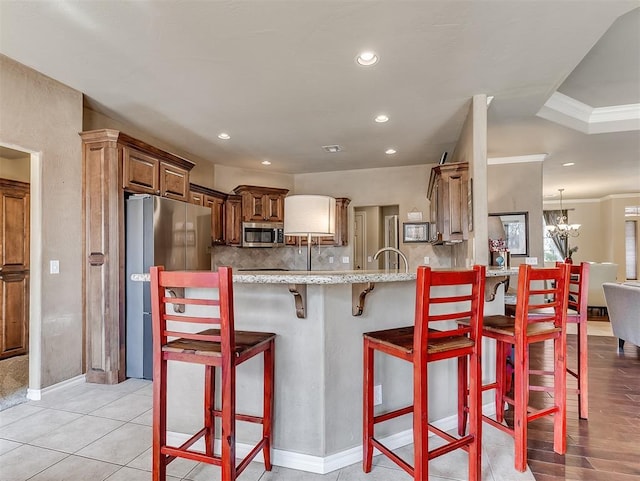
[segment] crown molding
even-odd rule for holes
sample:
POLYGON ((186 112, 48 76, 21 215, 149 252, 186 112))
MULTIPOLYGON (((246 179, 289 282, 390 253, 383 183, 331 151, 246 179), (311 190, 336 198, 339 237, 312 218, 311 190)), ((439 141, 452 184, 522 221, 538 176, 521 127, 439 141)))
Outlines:
POLYGON ((546 152, 541 154, 535 154, 519 156, 497 157, 491 157, 487 158, 487 164, 490 165, 508 164, 515 163, 538 162, 543 162, 547 158, 548 154, 546 152))
POLYGON ((538 112, 537 116, 587 134, 591 134, 640 130, 640 104, 629 104, 594 108, 588 105, 559 92, 555 92, 538 112))

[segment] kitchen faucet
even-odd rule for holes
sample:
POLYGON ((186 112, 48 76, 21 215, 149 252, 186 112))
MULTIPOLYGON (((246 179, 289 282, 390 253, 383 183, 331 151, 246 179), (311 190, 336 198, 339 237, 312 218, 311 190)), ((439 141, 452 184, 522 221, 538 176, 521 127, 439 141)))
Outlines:
POLYGON ((405 273, 409 273, 408 262, 406 256, 398 249, 396 248, 387 246, 380 249, 374 254, 373 259, 377 260, 378 256, 383 252, 388 251, 397 253, 404 261, 405 265, 405 273))

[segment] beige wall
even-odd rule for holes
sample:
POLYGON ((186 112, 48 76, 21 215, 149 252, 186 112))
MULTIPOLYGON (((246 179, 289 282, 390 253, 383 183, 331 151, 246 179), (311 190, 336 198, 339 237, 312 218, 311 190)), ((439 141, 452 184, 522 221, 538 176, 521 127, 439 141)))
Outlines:
POLYGON ((472 198, 472 208, 470 214, 472 222, 472 229, 469 233, 469 240, 459 245, 454 247, 454 265, 464 266, 469 262, 488 266, 488 251, 482 247, 488 244, 487 217, 487 99, 485 94, 474 95, 470 104, 469 111, 451 159, 451 163, 460 162, 469 162, 469 171, 470 187, 472 198))
POLYGON ((253 185, 278 188, 287 189, 292 193, 294 185, 293 175, 270 172, 266 168, 264 171, 260 170, 255 170, 219 165, 215 165, 215 180, 214 189, 227 193, 232 193, 234 188, 240 185, 253 185))
MULTIPOLYGON (((544 260, 542 205, 542 162, 529 162, 495 165, 488 165, 488 186, 487 201, 489 213, 528 212, 528 225, 529 257, 537 257, 539 266, 543 266, 544 260)), ((523 257, 512 257, 512 265, 517 266, 525 261, 523 257)), ((488 252, 488 243, 482 247, 488 252)))
POLYGON ((0 54, 0 141, 4 146, 33 153, 31 164, 32 229, 31 288, 31 350, 30 389, 39 389, 76 376, 82 373, 82 196, 81 142, 78 134, 82 129, 82 94, 34 71, 0 54), (51 259, 59 260, 60 274, 50 275, 48 266, 51 259))
POLYGON ((194 155, 187 151, 175 147, 167 143, 161 139, 158 139, 135 127, 129 124, 123 123, 118 121, 85 107, 83 110, 83 130, 112 129, 121 131, 131 136, 164 150, 194 162, 196 165, 190 173, 190 182, 210 188, 214 188, 214 165, 212 161, 194 155))
MULTIPOLYGON (((299 174, 295 176, 295 194, 323 194, 338 197, 347 197, 351 199, 350 210, 350 226, 353 226, 353 212, 356 207, 394 205, 399 205, 400 228, 402 229, 402 223, 407 221, 407 213, 413 210, 422 211, 424 221, 429 221, 429 202, 426 197, 427 186, 432 164, 425 165, 330 172, 321 173, 299 174)), ((414 269, 423 262, 425 256, 429 257, 432 266, 450 267, 452 246, 432 246, 428 244, 403 244, 401 235, 400 248, 408 257, 410 269, 414 269)), ((352 253, 352 241, 349 247, 352 253)))
MULTIPOLYGON (((588 261, 599 262, 612 262, 618 264, 618 270, 617 279, 622 282, 625 278, 625 264, 626 260, 624 226, 625 220, 640 220, 636 218, 626 218, 624 212, 625 206, 635 206, 640 205, 640 193, 624 195, 615 195, 593 200, 577 200, 563 201, 563 208, 569 209, 568 216, 569 222, 581 224, 579 236, 570 239, 569 246, 578 246, 578 250, 573 256, 574 262, 588 261)), ((544 202, 544 209, 559 209, 559 202, 544 202)), ((636 252, 636 259, 640 258, 640 252, 636 252)))
POLYGON ((29 183, 30 179, 30 154, 25 154, 23 158, 11 158, 11 159, 0 157, 0 178, 24 182, 29 183))

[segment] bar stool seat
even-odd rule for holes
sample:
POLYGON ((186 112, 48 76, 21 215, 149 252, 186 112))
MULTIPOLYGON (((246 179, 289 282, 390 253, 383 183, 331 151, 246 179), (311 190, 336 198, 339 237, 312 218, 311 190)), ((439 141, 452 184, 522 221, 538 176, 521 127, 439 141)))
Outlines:
POLYGON ((151 291, 154 369, 153 387, 152 466, 153 481, 166 481, 166 466, 177 457, 221 466, 221 481, 235 481, 260 451, 263 455, 265 470, 271 471, 272 418, 273 408, 275 333, 234 330, 232 269, 228 267, 220 267, 217 272, 199 271, 164 271, 163 267, 151 267, 151 291), (204 365, 203 427, 178 447, 167 443, 167 366, 169 360, 204 365), (236 367, 245 361, 263 353, 263 391, 261 416, 236 413, 236 367), (262 424, 262 435, 250 452, 236 465, 236 421, 262 424), (216 418, 220 418, 220 453, 214 452, 216 418), (220 367, 220 409, 216 408, 216 367, 220 367), (191 327, 195 323, 214 327, 193 333, 191 327), (218 299, 211 299, 202 292, 218 290, 218 299), (194 444, 204 438, 204 449, 195 449, 194 444))
MULTIPOLYGON (((476 481, 481 479, 481 331, 484 294, 485 266, 475 266, 473 270, 455 271, 432 271, 429 267, 421 266, 417 270, 416 293, 416 313, 413 326, 402 327, 372 332, 363 334, 364 352, 363 407, 363 469, 365 473, 371 472, 373 452, 375 447, 412 476, 415 481, 425 481, 429 479, 429 460, 457 449, 464 449, 469 454, 469 480, 476 481), (471 378, 469 392, 470 429, 468 434, 457 438, 441 430, 428 422, 428 363, 448 359, 469 358, 471 378), (380 414, 374 415, 374 355, 376 351, 410 362, 413 367, 413 399, 411 405, 380 414), (376 424, 413 413, 414 461, 413 467, 393 452, 375 437, 374 428, 376 424), (446 440, 446 444, 432 450, 428 448, 428 432, 432 432, 446 440), (455 326, 455 320, 470 319, 470 326, 461 328, 455 326), (428 324, 437 322, 443 329, 432 329, 428 324)), ((459 382, 459 387, 466 390, 467 378, 459 382)))

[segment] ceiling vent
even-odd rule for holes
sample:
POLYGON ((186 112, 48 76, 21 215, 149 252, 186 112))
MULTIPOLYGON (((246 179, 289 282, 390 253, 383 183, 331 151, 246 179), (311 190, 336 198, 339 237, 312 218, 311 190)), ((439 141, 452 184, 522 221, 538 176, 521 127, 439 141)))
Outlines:
POLYGON ((329 145, 325 146, 322 146, 323 150, 324 150, 329 153, 334 153, 341 152, 342 150, 341 146, 337 145, 329 145))

